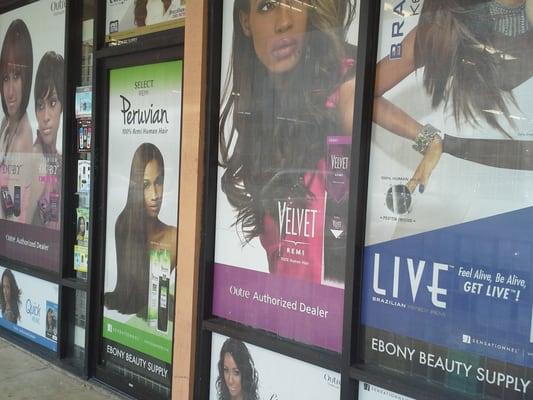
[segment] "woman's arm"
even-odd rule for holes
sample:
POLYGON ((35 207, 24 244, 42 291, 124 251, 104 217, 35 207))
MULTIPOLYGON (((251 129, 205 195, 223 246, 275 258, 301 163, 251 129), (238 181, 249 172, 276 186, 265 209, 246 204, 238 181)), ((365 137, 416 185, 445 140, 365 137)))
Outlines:
POLYGON ((396 134, 409 139, 414 140, 423 126, 394 104, 382 97, 387 92, 416 70, 415 63, 414 48, 416 36, 416 27, 405 37, 402 43, 402 56, 398 59, 384 58, 378 63, 376 73, 375 96, 373 119, 380 126, 396 134))
MULTIPOLYGON (((423 128, 421 124, 397 106, 382 96, 417 69, 415 58, 415 41, 417 28, 414 28, 405 38, 402 43, 402 56, 398 59, 393 59, 386 57, 377 64, 373 119, 377 124, 391 132, 408 139, 414 141, 423 128)), ((442 153, 442 140, 436 135, 426 151, 412 178, 407 185, 412 193, 419 184, 419 191, 423 193, 428 180, 442 153)))
POLYGON ((501 168, 520 170, 533 170, 533 141, 527 141, 503 139, 499 140, 493 139, 478 139, 462 138, 445 135, 443 145, 443 151, 455 157, 485 165, 501 168))

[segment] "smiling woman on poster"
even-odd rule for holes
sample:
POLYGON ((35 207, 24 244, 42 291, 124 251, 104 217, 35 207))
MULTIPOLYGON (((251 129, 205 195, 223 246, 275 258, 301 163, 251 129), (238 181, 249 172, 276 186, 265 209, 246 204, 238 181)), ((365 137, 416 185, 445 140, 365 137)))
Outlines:
POLYGON ((37 69, 34 92, 36 117, 38 126, 37 135, 33 148, 34 152, 40 161, 41 166, 44 166, 46 171, 44 185, 40 182, 33 182, 32 194, 33 200, 37 202, 38 206, 33 216, 33 224, 59 230, 60 224, 60 202, 62 167, 62 158, 57 149, 57 139, 63 107, 64 91, 63 81, 64 77, 64 61, 62 56, 50 50, 42 58, 37 69))
POLYGON ((115 310, 123 314, 136 314, 146 320, 147 315, 151 256, 152 250, 161 250, 169 253, 170 270, 173 271, 176 264, 176 243, 177 231, 174 226, 167 225, 158 218, 163 201, 165 168, 163 158, 159 149, 151 143, 143 143, 138 147, 133 156, 130 173, 130 178, 126 205, 118 217, 115 226, 115 237, 117 261, 117 279, 115 289, 111 292, 105 293, 105 305, 108 309, 115 310))
POLYGON ((413 148, 422 154, 423 158, 407 186, 412 193, 418 185, 420 193, 424 192, 429 178, 443 152, 464 159, 491 166, 502 168, 533 170, 533 141, 514 140, 516 135, 501 125, 505 118, 514 132, 515 124, 509 110, 509 105, 517 105, 512 90, 533 76, 533 31, 532 26, 533 0, 425 0, 417 25, 402 41, 400 57, 386 57, 378 63, 374 118, 377 123, 389 131, 414 141, 413 148), (443 104, 450 107, 457 130, 449 135, 441 134, 440 129, 417 121, 383 96, 387 92, 420 67, 424 68, 423 79, 424 87, 431 98, 431 104, 433 108, 443 104), (503 139, 483 139, 461 138, 461 124, 466 123, 477 127, 483 122, 500 133, 503 139))
POLYGON ((26 25, 22 20, 16 19, 9 25, 3 41, 0 57, 0 72, 2 77, 1 96, 4 117, 0 124, 0 160, 4 168, 0 169, 1 205, 1 212, 2 218, 15 219, 20 222, 26 222, 26 207, 29 201, 29 194, 32 170, 30 164, 32 148, 32 133, 26 110, 29 100, 32 82, 33 61, 32 44, 30 34, 26 25), (21 190, 19 207, 13 206, 13 199, 16 190, 21 190), (20 165, 23 167, 14 169, 11 165, 20 165))
POLYGON ((218 376, 216 382, 216 388, 218 396, 218 400, 259 400, 258 385, 258 374, 248 349, 244 343, 235 339, 229 338, 223 343, 220 353, 220 357, 218 363, 218 376))
POLYGON ((351 135, 355 86, 354 67, 355 48, 345 43, 345 37, 354 15, 354 5, 348 0, 299 1, 235 0, 233 12, 233 46, 230 64, 230 86, 226 87, 221 109, 219 139, 222 166, 225 170, 221 180, 221 187, 237 214, 234 222, 244 242, 259 237, 266 252, 270 272, 278 274, 320 283, 323 275, 322 264, 328 250, 324 244, 326 140, 329 135, 351 135), (292 236, 283 228, 288 226, 289 211, 306 217, 305 226, 292 236), (305 250, 289 248, 290 243, 305 243, 305 250), (291 256, 295 262, 283 256, 292 250, 299 255, 291 256))
POLYGON ((2 313, 2 317, 8 321, 16 324, 20 319, 20 310, 21 300, 20 302, 21 291, 18 286, 14 276, 11 270, 5 268, 0 281, 1 285, 0 298, 0 309, 2 313))

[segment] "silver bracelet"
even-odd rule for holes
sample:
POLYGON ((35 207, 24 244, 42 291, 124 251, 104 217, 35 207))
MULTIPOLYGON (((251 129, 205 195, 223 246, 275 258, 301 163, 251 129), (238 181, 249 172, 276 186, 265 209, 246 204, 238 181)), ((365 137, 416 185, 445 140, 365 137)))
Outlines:
POLYGON ((435 136, 440 136, 441 131, 430 124, 425 124, 422 128, 418 133, 411 148, 424 155, 435 136))

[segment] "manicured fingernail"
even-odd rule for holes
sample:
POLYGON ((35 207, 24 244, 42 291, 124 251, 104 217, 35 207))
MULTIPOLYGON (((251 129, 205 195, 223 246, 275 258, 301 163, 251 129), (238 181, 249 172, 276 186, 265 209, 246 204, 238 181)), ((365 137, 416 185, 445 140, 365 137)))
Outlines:
POLYGON ((425 187, 424 185, 420 184, 419 187, 419 191, 420 193, 424 193, 425 187))

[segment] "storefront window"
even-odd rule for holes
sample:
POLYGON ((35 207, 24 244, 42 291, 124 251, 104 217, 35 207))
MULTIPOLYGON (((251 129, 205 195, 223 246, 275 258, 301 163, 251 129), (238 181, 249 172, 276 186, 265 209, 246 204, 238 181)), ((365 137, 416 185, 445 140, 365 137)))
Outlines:
POLYGON ((1 88, 2 112, 0 128, 0 254, 4 257, 49 271, 58 272, 60 267, 60 247, 62 212, 63 140, 63 106, 66 100, 64 85, 64 68, 65 16, 64 2, 39 1, 0 15, 0 40, 2 44, 0 63, 3 84, 1 88))
POLYGON ((533 390, 533 365, 531 293, 533 242, 529 233, 532 219, 533 175, 532 171, 533 115, 532 110, 533 30, 527 1, 397 1, 385 0, 382 4, 369 182, 363 291, 364 361, 483 399, 529 398, 533 390))
POLYGON ((354 96, 357 34, 356 7, 351 1, 338 1, 330 9, 321 1, 230 1, 224 1, 221 80, 222 84, 219 136, 219 175, 215 248, 215 281, 213 299, 213 313, 218 316, 277 333, 288 338, 337 351, 341 350, 341 338, 351 140, 354 96))
POLYGON ((181 111, 182 60, 114 69, 109 74, 109 141, 106 239, 102 355, 105 366, 121 376, 133 390, 147 389, 168 398, 171 379, 172 346, 175 297, 178 200, 181 111), (120 373, 123 369, 129 371, 129 375, 120 373))

